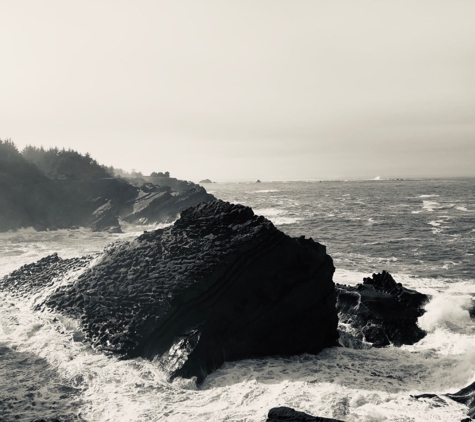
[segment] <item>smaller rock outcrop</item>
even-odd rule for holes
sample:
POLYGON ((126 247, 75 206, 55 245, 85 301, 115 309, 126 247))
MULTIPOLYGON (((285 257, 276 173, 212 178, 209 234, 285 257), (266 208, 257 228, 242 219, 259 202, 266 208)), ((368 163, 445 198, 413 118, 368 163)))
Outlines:
POLYGON ((0 278, 0 290, 9 292, 12 296, 21 297, 28 297, 53 286, 56 279, 63 277, 66 273, 73 274, 87 267, 95 256, 89 255, 79 258, 62 259, 57 253, 45 257, 34 263, 25 265, 14 271, 8 275, 0 278))
POLYGON ((426 333, 417 326, 417 319, 424 314, 423 306, 428 300, 428 296, 413 290, 404 288, 401 283, 397 283, 388 271, 384 271, 379 274, 373 274, 372 278, 364 278, 363 283, 355 286, 336 285, 337 297, 337 306, 340 322, 348 325, 352 328, 355 338, 370 343, 375 347, 383 347, 392 344, 399 346, 406 344, 413 344, 422 339, 426 333))
POLYGON ((279 407, 270 409, 266 422, 342 422, 342 421, 330 418, 327 418, 309 415, 303 412, 300 412, 288 407, 279 407))
POLYGON ((213 182, 209 179, 205 179, 203 180, 202 180, 198 183, 203 184, 208 184, 215 183, 213 182))

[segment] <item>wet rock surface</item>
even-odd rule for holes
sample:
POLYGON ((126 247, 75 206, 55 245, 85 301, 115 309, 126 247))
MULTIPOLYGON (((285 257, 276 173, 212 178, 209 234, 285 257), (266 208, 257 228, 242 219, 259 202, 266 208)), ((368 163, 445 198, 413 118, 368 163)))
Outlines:
POLYGON ((417 326, 417 319, 425 313, 423 307, 429 298, 425 295, 413 290, 405 288, 394 280, 390 273, 384 271, 369 278, 364 278, 363 283, 355 286, 336 284, 337 298, 337 306, 340 322, 350 325, 357 340, 369 342, 375 347, 383 347, 392 344, 399 346, 406 344, 414 344, 423 338, 427 334, 417 326))
POLYGON ((334 419, 308 415, 304 412, 300 412, 288 407, 278 407, 270 409, 266 422, 343 422, 338 420, 334 419))
MULTIPOLYGON (((42 305, 79 320, 88 340, 98 349, 119 354, 124 357, 161 357, 161 362, 171 376, 196 377, 200 381, 225 361, 273 355, 288 355, 320 352, 323 348, 335 345, 338 337, 334 284, 332 280, 334 269, 333 263, 324 246, 310 239, 289 237, 275 228, 271 222, 255 215, 250 208, 221 201, 215 201, 187 209, 173 226, 144 234, 133 241, 111 246, 71 284, 60 286, 42 305)), ((49 262, 40 262, 9 276, 10 282, 25 286, 29 283, 48 284, 53 269, 64 264, 56 257, 49 257, 49 262)))

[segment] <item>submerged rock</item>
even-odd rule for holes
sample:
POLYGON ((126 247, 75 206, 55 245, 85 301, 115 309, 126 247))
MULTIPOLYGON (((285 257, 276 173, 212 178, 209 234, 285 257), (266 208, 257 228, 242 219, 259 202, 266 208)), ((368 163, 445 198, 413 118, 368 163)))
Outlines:
MULTIPOLYGON (((151 359, 159 355, 164 368, 173 376, 196 377, 200 381, 226 361, 275 355, 288 355, 320 352, 323 348, 335 345, 338 339, 334 284, 332 278, 334 271, 333 261, 322 245, 304 237, 292 238, 279 231, 268 219, 256 216, 250 208, 215 200, 185 210, 173 226, 147 233, 130 242, 112 245, 71 283, 60 286, 42 305, 79 320, 89 341, 97 348, 127 357, 141 356, 151 359)), ((42 266, 40 272, 50 271, 42 266)))
POLYGON ((269 412, 266 422, 343 422, 338 420, 334 419, 308 415, 304 412, 300 412, 288 407, 280 407, 276 408, 272 408, 269 412))
POLYGON ((384 271, 379 274, 373 274, 372 278, 364 278, 363 283, 355 286, 349 286, 337 284, 336 288, 337 294, 337 306, 340 322, 349 325, 354 332, 357 339, 371 343, 375 347, 382 347, 391 344, 398 346, 405 344, 414 344, 423 338, 427 334, 417 326, 417 319, 424 314, 423 306, 428 300, 427 296, 416 291, 405 288, 394 280, 390 273, 384 271))
MULTIPOLYGON (((451 393, 443 394, 444 396, 448 397, 457 402, 466 405, 468 408, 468 413, 466 414, 470 417, 467 419, 465 419, 461 422, 469 421, 475 419, 475 382, 455 393, 451 393)), ((413 396, 414 398, 418 399, 423 398, 436 399, 441 400, 437 394, 422 394, 413 396)))

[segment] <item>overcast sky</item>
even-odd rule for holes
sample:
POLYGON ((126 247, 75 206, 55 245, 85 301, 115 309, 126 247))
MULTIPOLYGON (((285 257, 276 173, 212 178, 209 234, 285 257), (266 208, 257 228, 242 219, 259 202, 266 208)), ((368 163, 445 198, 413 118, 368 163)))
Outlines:
POLYGON ((169 171, 172 176, 197 181, 206 177, 215 180, 278 180, 393 177, 475 176, 475 0, 373 0, 286 0, 164 0, 0 0, 0 139, 11 138, 21 149, 28 144, 47 147, 63 147, 89 153, 101 163, 144 172, 169 171))

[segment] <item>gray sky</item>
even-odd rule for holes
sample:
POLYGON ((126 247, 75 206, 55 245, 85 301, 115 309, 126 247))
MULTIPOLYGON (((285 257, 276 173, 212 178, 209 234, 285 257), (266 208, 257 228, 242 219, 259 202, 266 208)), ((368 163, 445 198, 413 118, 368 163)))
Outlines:
POLYGON ((444 176, 475 176, 475 1, 469 0, 345 0, 199 0, 37 0, 0 0, 0 139, 10 138, 22 149, 26 144, 65 147, 89 153, 102 164, 148 172, 169 170, 173 176, 193 180, 264 180, 444 176))

